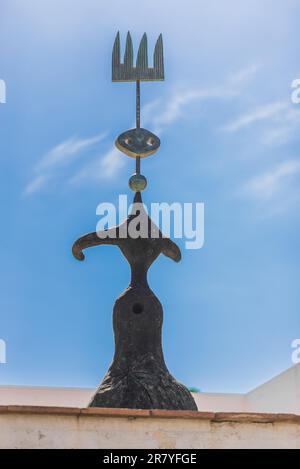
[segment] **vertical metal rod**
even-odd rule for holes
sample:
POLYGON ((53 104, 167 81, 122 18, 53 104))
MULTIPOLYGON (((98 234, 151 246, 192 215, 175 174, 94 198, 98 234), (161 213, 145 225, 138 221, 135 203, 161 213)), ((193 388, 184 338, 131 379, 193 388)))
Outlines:
POLYGON ((140 80, 137 80, 136 83, 136 127, 139 128, 140 128, 140 80))
POLYGON ((140 175, 140 170, 141 164, 140 160, 142 159, 138 156, 137 158, 136 156, 136 174, 140 175))
MULTIPOLYGON (((140 80, 136 80, 136 128, 140 129, 140 80)), ((136 156, 136 174, 140 174, 140 159, 142 159, 138 156, 137 158, 136 156)))

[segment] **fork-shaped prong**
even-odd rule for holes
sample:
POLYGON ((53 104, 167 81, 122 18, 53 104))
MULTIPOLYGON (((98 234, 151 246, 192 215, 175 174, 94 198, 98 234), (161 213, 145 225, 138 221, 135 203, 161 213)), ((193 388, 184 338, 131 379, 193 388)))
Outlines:
POLYGON ((155 45, 153 60, 153 67, 148 67, 148 59, 147 36, 145 32, 139 46, 136 63, 136 66, 133 65, 133 47, 130 32, 127 33, 126 46, 123 63, 121 63, 120 44, 120 35, 118 31, 115 39, 112 57, 112 81, 116 82, 119 81, 159 81, 164 80, 163 48, 162 37, 161 33, 155 45))

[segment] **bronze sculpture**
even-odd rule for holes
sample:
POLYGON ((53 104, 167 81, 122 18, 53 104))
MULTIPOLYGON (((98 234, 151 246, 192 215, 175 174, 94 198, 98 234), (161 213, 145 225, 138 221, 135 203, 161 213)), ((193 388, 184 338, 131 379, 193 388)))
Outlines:
POLYGON ((128 32, 127 38, 124 64, 120 64, 120 41, 118 32, 113 51, 113 81, 137 81, 136 128, 123 133, 116 141, 116 146, 126 154, 136 158, 136 173, 130 179, 129 184, 135 195, 132 211, 124 223, 100 233, 94 232, 80 238, 73 244, 73 254, 79 260, 84 260, 83 249, 104 244, 117 245, 131 266, 131 280, 129 286, 116 302, 113 311, 113 323, 115 338, 115 355, 112 363, 90 404, 91 407, 101 407, 188 410, 197 410, 193 397, 186 387, 174 379, 167 369, 163 355, 161 339, 163 316, 163 309, 158 299, 149 287, 147 280, 147 272, 151 265, 161 253, 177 262, 181 259, 180 248, 172 241, 163 235, 159 229, 148 216, 142 202, 141 191, 147 186, 146 178, 140 174, 140 158, 148 156, 158 149, 160 142, 156 136, 147 130, 140 128, 140 80, 164 80, 162 37, 158 39, 154 54, 154 67, 149 70, 147 58, 147 39, 145 34, 140 45, 136 67, 133 67, 133 57, 131 36, 128 32), (139 236, 131 234, 138 226, 144 227, 139 236))

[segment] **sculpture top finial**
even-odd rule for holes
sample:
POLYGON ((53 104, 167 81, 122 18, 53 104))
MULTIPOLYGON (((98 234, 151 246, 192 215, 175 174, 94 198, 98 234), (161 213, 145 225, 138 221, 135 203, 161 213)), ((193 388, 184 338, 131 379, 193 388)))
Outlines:
POLYGON ((148 55, 147 36, 145 32, 142 38, 139 46, 135 67, 133 61, 133 49, 132 40, 130 32, 127 33, 126 45, 123 64, 121 63, 120 42, 120 35, 118 31, 115 39, 112 56, 112 82, 136 82, 136 128, 128 130, 120 135, 115 142, 116 147, 125 154, 136 159, 136 173, 132 175, 129 181, 129 186, 135 193, 144 190, 147 185, 147 180, 140 172, 141 159, 154 154, 158 149, 160 145, 160 139, 148 130, 141 128, 140 121, 140 81, 160 81, 164 80, 164 69, 163 48, 162 35, 160 34, 157 40, 154 50, 153 63, 153 67, 148 67, 148 55))
POLYGON ((153 67, 148 67, 148 57, 147 36, 145 32, 139 46, 136 63, 136 66, 133 65, 133 46, 130 32, 127 33, 126 45, 123 64, 121 63, 120 44, 120 35, 118 31, 115 39, 112 57, 112 81, 117 82, 146 81, 160 81, 164 80, 164 71, 163 48, 162 35, 160 34, 155 45, 153 59, 153 67))

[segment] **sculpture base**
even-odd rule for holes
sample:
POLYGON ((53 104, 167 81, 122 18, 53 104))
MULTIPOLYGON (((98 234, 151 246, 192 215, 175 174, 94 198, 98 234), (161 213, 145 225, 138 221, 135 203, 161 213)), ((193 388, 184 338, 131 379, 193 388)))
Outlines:
POLYGON ((191 394, 185 386, 175 380, 167 370, 158 366, 158 357, 151 356, 141 357, 134 362, 130 371, 123 373, 112 365, 91 401, 89 407, 102 407, 140 409, 190 410, 197 411, 197 406, 191 394))
POLYGON ((113 322, 115 337, 115 353, 113 361, 108 371, 91 402, 89 407, 104 407, 138 409, 192 410, 196 411, 197 407, 191 394, 185 386, 175 380, 168 370, 164 360, 161 341, 161 336, 163 317, 162 305, 147 284, 142 285, 131 286, 118 298, 114 306, 113 315, 113 322))

